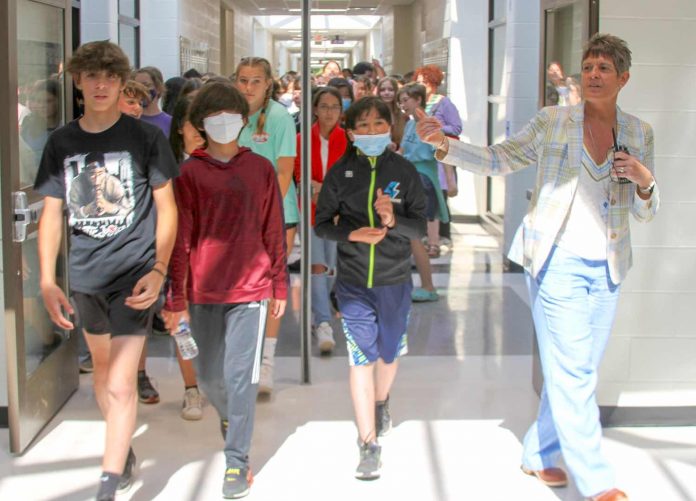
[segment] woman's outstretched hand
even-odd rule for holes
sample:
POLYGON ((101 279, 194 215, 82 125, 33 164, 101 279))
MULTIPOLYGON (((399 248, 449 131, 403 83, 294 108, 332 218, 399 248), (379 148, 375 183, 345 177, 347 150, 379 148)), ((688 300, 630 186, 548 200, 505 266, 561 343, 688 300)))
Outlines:
POLYGON ((421 140, 422 141, 437 147, 441 144, 445 137, 444 133, 442 131, 442 124, 436 117, 428 116, 422 108, 418 108, 415 112, 415 117, 417 121, 416 131, 421 140))

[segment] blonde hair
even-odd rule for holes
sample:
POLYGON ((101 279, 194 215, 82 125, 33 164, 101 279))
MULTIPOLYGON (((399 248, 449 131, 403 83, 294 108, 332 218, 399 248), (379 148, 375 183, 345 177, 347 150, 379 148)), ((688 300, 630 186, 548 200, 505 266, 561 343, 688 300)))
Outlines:
POLYGON ((267 87, 263 102, 257 123, 256 134, 261 134, 264 130, 266 119, 267 109, 273 93, 273 78, 271 66, 268 60, 264 58, 251 56, 253 57, 246 57, 241 59, 235 70, 235 81, 238 79, 239 71, 242 67, 261 67, 265 74, 266 80, 271 82, 267 87))
POLYGON ((398 102, 401 91, 399 87, 398 82, 395 78, 387 76, 380 79, 376 87, 376 96, 381 98, 380 94, 380 90, 383 83, 388 82, 392 85, 394 92, 394 98, 390 103, 386 103, 392 114, 392 124, 391 133, 392 141, 399 146, 403 138, 406 119, 401 110, 398 102))

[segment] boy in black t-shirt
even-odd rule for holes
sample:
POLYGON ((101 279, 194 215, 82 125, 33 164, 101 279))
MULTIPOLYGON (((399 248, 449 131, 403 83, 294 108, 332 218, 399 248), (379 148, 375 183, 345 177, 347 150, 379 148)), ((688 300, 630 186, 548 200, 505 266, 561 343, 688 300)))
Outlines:
POLYGON ((160 130, 121 113, 118 106, 119 97, 130 72, 128 58, 118 46, 105 41, 87 43, 78 49, 66 67, 84 96, 85 111, 82 117, 55 131, 45 147, 35 186, 45 197, 39 228, 39 244, 42 296, 52 320, 59 328, 72 329, 74 325, 62 312, 75 313, 64 293, 55 283, 55 265, 62 234, 63 206, 67 205, 70 230, 69 274, 72 296, 94 364, 94 387, 98 404, 106 422, 106 443, 97 501, 113 500, 116 493, 129 487, 135 458, 130 443, 135 426, 137 406, 136 371, 140 354, 151 325, 153 310, 165 277, 176 235, 177 213, 171 181, 179 172, 167 141, 160 130))

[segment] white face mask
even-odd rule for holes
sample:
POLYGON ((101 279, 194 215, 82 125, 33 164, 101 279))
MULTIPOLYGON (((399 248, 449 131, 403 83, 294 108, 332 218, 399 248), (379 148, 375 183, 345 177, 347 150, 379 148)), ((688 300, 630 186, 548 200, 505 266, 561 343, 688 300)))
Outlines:
POLYGON ((220 144, 226 144, 230 143, 238 138, 240 132, 244 125, 242 115, 223 112, 217 115, 204 118, 203 123, 206 135, 213 141, 220 144))

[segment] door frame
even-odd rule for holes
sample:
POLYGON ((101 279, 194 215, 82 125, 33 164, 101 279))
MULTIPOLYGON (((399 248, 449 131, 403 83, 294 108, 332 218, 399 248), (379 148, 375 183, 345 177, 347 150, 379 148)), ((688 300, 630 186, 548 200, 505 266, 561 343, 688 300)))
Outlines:
MULTIPOLYGON (((23 289, 21 266, 22 260, 22 244, 13 242, 13 218, 12 193, 20 189, 19 164, 19 131, 17 126, 18 48, 17 5, 19 0, 7 0, 0 3, 0 71, 8 76, 0 81, 0 111, 0 130, 0 203, 2 230, 2 259, 3 269, 2 286, 4 290, 4 324, 6 343, 8 406, 8 421, 10 436, 10 452, 22 453, 80 385, 77 362, 77 338, 72 332, 59 347, 46 358, 32 374, 26 374, 26 358, 24 338, 23 289)), ((72 50, 72 0, 25 0, 35 3, 63 9, 64 62, 70 57, 72 50)), ((65 75, 63 94, 64 117, 67 122, 72 116, 72 80, 65 75)), ((37 230, 35 223, 26 228, 29 234, 37 230)), ((63 255, 67 256, 67 247, 64 229, 63 255)), ((29 197, 30 205, 38 201, 37 197, 29 197)), ((67 263, 63 263, 63 268, 67 271, 67 263)))

